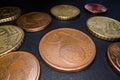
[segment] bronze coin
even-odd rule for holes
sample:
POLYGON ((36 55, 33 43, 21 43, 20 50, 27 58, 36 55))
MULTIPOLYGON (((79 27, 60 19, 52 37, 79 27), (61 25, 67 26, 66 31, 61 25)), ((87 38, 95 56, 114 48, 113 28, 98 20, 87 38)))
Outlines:
POLYGON ((120 42, 114 42, 116 43, 112 43, 108 48, 107 55, 109 60, 111 64, 115 69, 116 70, 120 73, 120 42))
POLYGON ((52 20, 50 15, 46 13, 42 12, 31 12, 26 14, 25 14, 18 19, 17 21, 17 25, 22 28, 26 31, 29 32, 33 32, 40 31, 47 27, 51 22, 51 20, 52 20))
POLYGON ((40 71, 40 65, 37 59, 30 53, 22 51, 19 51, 15 52, 11 52, 7 54, 0 57, 0 80, 37 80, 39 79, 40 71))
POLYGON ((103 13, 107 11, 107 8, 104 6, 100 4, 94 3, 89 3, 85 5, 84 8, 88 11, 94 14, 98 14, 103 13))
POLYGON ((84 33, 75 29, 67 28, 59 28, 61 29, 57 29, 50 32, 45 35, 41 40, 39 44, 39 51, 42 58, 48 65, 55 69, 56 69, 60 71, 67 72, 74 72, 79 71, 86 67, 94 60, 96 53, 96 48, 94 43, 91 38, 84 33))

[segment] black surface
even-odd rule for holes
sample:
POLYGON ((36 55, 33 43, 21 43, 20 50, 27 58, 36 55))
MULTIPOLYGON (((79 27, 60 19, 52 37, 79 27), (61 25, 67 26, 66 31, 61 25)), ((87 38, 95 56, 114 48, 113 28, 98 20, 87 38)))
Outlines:
MULTIPOLYGON (((32 0, 34 1, 30 0, 0 0, 0 6, 17 6, 21 8, 22 10, 22 14, 23 14, 34 11, 41 11, 45 12, 50 13, 50 8, 58 4, 69 4, 73 5, 77 7, 81 10, 81 14, 76 19, 69 21, 60 21, 52 17, 52 22, 50 26, 44 30, 39 32, 31 33, 25 32, 25 37, 24 42, 20 49, 21 50, 27 51, 32 53, 37 57, 40 62, 41 66, 41 71, 40 80, 120 80, 120 75, 118 74, 113 70, 108 62, 106 55, 106 51, 109 44, 113 43, 114 42, 110 42, 99 39, 93 36, 87 31, 86 25, 86 21, 89 17, 96 16, 92 14, 91 14, 84 10, 84 5, 87 3, 93 3, 93 2, 102 4, 108 8, 108 12, 104 14, 100 14, 103 16, 107 16, 115 19, 119 21, 120 21, 120 0, 32 0), (95 60, 94 61, 91 65, 82 71, 74 73, 62 73, 54 70, 50 68, 44 63, 39 54, 38 45, 39 47, 39 42, 44 35, 48 32, 54 29, 60 28, 64 28, 62 27, 73 28, 74 28, 82 31, 87 34, 92 38, 95 43, 97 51, 95 60)), ((12 22, 6 23, 3 24, 15 24, 15 21, 12 22)), ((4 25, 2 24, 0 24, 0 25, 4 25)))

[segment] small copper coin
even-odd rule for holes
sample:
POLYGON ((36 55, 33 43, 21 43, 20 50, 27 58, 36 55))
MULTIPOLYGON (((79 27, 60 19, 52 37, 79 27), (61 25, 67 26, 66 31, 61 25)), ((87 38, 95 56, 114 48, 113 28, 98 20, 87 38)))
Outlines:
POLYGON ((58 71, 69 72, 74 72, 79 71, 88 66, 94 59, 96 54, 96 50, 95 45, 91 38, 89 37, 84 33, 75 29, 67 28, 59 28, 61 29, 57 29, 50 32, 45 35, 40 42, 39 47, 39 51, 42 58, 47 64, 55 69, 60 70, 58 71))
POLYGON ((49 14, 42 12, 33 12, 25 14, 24 15, 20 17, 17 21, 17 25, 22 28, 26 31, 29 32, 33 32, 40 31, 47 27, 51 22, 51 16, 49 14))
POLYGON ((116 43, 112 43, 108 48, 107 55, 109 60, 111 64, 115 69, 116 70, 120 73, 120 42, 114 42, 116 43))
POLYGON ((22 51, 19 51, 15 52, 11 52, 7 54, 0 57, 0 80, 37 80, 39 79, 40 71, 40 65, 37 59, 30 53, 22 51))
POLYGON ((89 3, 84 6, 84 8, 88 11, 94 14, 98 14, 103 13, 107 11, 107 8, 104 6, 100 4, 93 3, 89 3))

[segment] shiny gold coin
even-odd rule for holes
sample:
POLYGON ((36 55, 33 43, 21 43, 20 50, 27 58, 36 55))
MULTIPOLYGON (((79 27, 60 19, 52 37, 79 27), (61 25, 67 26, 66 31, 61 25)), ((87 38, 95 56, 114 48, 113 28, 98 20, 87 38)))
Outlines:
POLYGON ((0 56, 7 53, 11 51, 13 51, 19 48, 22 42, 23 42, 24 34, 23 30, 20 28, 16 26, 12 25, 2 25, 4 26, 0 26, 0 56))
POLYGON ((120 73, 120 42, 114 42, 116 43, 111 43, 113 44, 109 45, 107 52, 108 59, 113 67, 114 67, 114 69, 120 73))
POLYGON ((41 40, 39 46, 39 51, 42 58, 48 65, 55 69, 59 71, 68 72, 74 72, 83 70, 85 68, 91 64, 94 59, 96 54, 96 50, 95 45, 91 38, 84 33, 78 30, 69 28, 59 28, 61 29, 57 29, 50 32, 45 35, 41 40))
POLYGON ((97 37, 105 40, 112 41, 119 40, 120 38, 120 22, 111 18, 107 17, 97 16, 95 17, 91 17, 93 18, 88 19, 87 24, 88 29, 93 35, 97 37))
POLYGON ((6 22, 14 20, 19 17, 21 12, 20 8, 16 7, 1 7, 0 10, 0 23, 6 22))
POLYGON ((80 14, 80 10, 76 7, 72 5, 56 5, 58 6, 53 6, 55 7, 51 8, 51 10, 50 10, 52 15, 53 15, 57 18, 61 20, 69 20, 74 18, 80 14))
POLYGON ((40 65, 38 61, 35 56, 34 57, 31 53, 22 51, 19 51, 15 52, 11 52, 7 54, 0 57, 0 80, 41 80, 39 79, 40 71, 40 65))

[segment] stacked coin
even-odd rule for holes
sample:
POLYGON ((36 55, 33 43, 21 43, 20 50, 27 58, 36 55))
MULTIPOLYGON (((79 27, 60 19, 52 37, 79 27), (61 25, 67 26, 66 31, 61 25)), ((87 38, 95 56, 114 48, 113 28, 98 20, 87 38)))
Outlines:
POLYGON ((74 18, 80 14, 80 10, 76 7, 72 5, 56 5, 58 6, 53 6, 55 7, 51 8, 51 10, 50 10, 52 15, 56 17, 57 19, 62 20, 70 20, 74 18))
POLYGON ((108 48, 107 53, 108 59, 111 64, 114 68, 114 69, 120 73, 120 42, 114 42, 116 43, 112 43, 108 48))
POLYGON ((1 7, 0 10, 0 23, 11 21, 17 19, 19 17, 21 12, 20 8, 16 7, 1 7))
POLYGON ((33 12, 25 14, 24 15, 20 17, 17 21, 17 25, 25 30, 25 31, 30 32, 34 32, 42 30, 46 28, 51 22, 51 16, 49 14, 42 12, 33 12))
POLYGON ((94 14, 98 14, 105 13, 107 10, 108 9, 104 6, 100 4, 94 3, 89 3, 85 5, 84 8, 88 11, 94 14))
POLYGON ((120 38, 120 22, 111 18, 100 16, 94 16, 96 17, 89 18, 87 22, 87 25, 88 29, 90 32, 91 33, 95 36, 102 39, 106 40, 111 41, 119 40, 120 38))
POLYGON ((38 61, 31 53, 20 51, 16 51, 18 52, 11 52, 7 54, 0 57, 0 80, 37 80, 39 79, 40 71, 40 66, 38 61))
POLYGON ((22 29, 16 26, 12 25, 3 25, 5 26, 0 26, 0 56, 7 53, 11 51, 17 50, 21 45, 21 44, 23 41, 24 37, 24 33, 22 29))
POLYGON ((91 61, 93 61, 95 57, 96 51, 95 45, 91 38, 89 37, 84 33, 75 29, 67 28, 59 28, 61 29, 57 29, 50 32, 45 35, 40 42, 39 47, 39 51, 42 58, 48 65, 55 69, 60 70, 58 71, 70 72, 74 72, 79 71, 85 68, 93 62, 91 61))

